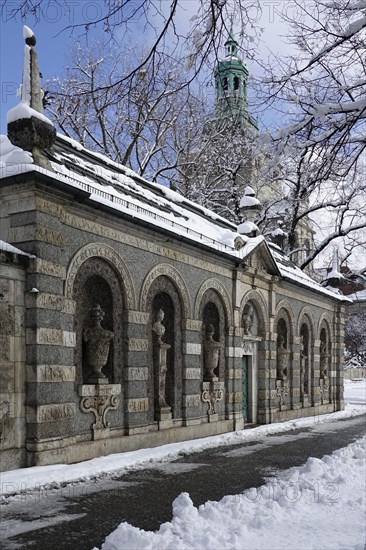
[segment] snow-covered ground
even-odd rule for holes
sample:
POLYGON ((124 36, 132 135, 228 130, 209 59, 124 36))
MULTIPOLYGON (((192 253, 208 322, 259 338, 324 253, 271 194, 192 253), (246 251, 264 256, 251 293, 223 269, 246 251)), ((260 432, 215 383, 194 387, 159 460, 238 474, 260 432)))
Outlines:
MULTIPOLYGON (((173 520, 162 525, 158 532, 147 532, 124 522, 106 538, 101 550, 157 549, 162 550, 194 549, 273 550, 281 549, 322 550, 364 550, 366 542, 365 527, 366 499, 365 495, 366 475, 366 436, 348 446, 320 459, 310 457, 304 466, 289 469, 268 480, 265 485, 257 489, 250 489, 239 495, 226 496, 219 502, 207 502, 196 509, 188 493, 183 493, 173 501, 173 520)), ((346 412, 351 413, 353 404, 357 404, 364 413, 366 400, 366 381, 345 381, 346 412)), ((338 412, 331 419, 337 419, 338 412)))
MULTIPOLYGON (((175 550, 186 548, 192 550, 227 548, 236 549, 271 549, 364 550, 365 540, 365 498, 363 489, 366 480, 365 455, 365 438, 322 459, 310 458, 304 466, 278 473, 259 489, 251 489, 239 495, 226 496, 219 502, 208 502, 198 508, 194 507, 188 493, 182 493, 173 503, 173 520, 163 524, 157 532, 146 532, 124 522, 107 537, 100 550, 164 549, 175 550)), ((300 419, 203 439, 167 445, 161 447, 107 456, 77 464, 37 467, 1 473, 1 489, 3 496, 47 488, 51 489, 61 487, 64 483, 94 479, 107 473, 150 467, 167 467, 172 459, 209 448, 262 439, 267 435, 284 433, 294 429, 314 426, 326 436, 327 423, 356 416, 366 412, 366 380, 345 382, 345 399, 347 403, 345 411, 315 417, 300 419)), ((16 524, 8 526, 7 537, 20 533, 24 526, 16 524)), ((36 522, 26 526, 26 530, 45 526, 36 522)), ((46 518, 43 522, 49 521, 55 523, 55 518, 46 518)), ((60 512, 59 521, 67 521, 60 512)))
POLYGON ((136 451, 114 454, 70 465, 62 464, 34 467, 9 471, 0 474, 0 495, 4 496, 48 488, 56 488, 66 483, 94 479, 103 474, 114 472, 122 473, 127 470, 143 468, 155 462, 167 462, 189 454, 195 453, 210 448, 257 440, 268 435, 283 433, 293 430, 353 417, 366 412, 366 378, 361 381, 345 381, 345 410, 330 414, 301 418, 285 422, 260 426, 247 430, 243 430, 205 438, 169 444, 154 448, 142 449, 136 451))
POLYGON ((125 522, 107 537, 101 549, 108 550, 156 549, 163 550, 193 549, 278 550, 288 549, 315 550, 365 550, 365 437, 323 459, 309 458, 304 466, 292 468, 269 480, 267 484, 257 489, 250 489, 239 495, 226 496, 219 502, 208 502, 196 508, 187 493, 181 493, 173 503, 173 520, 162 525, 158 532, 145 532, 125 522))

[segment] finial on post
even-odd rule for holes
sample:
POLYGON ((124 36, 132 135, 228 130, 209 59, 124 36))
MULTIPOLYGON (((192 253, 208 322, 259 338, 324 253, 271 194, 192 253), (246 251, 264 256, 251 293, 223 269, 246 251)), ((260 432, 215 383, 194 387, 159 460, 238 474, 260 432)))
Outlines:
POLYGON ((36 38, 32 30, 28 26, 23 26, 23 37, 25 41, 24 54, 23 74, 20 90, 20 103, 7 113, 8 131, 8 137, 13 144, 23 149, 32 153, 35 164, 52 171, 51 165, 44 151, 50 149, 56 138, 56 131, 54 126, 50 120, 43 114, 43 93, 40 81, 40 74, 38 62, 38 57, 34 47, 36 43, 36 38))

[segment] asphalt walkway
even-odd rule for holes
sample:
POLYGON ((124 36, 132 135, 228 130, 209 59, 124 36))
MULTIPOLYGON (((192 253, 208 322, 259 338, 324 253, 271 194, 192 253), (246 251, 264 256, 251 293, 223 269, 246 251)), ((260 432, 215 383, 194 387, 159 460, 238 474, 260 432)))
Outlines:
MULTIPOLYGON (((315 422, 313 427, 264 437, 254 442, 215 448, 191 455, 169 463, 153 464, 149 467, 119 476, 106 476, 95 481, 13 498, 2 506, 2 550, 26 549, 49 550, 91 550, 95 546, 99 548, 107 535, 123 520, 146 530, 157 530, 161 524, 172 519, 172 501, 183 491, 188 492, 196 506, 210 500, 219 500, 227 494, 240 494, 246 489, 263 485, 270 477, 285 469, 304 464, 310 456, 319 458, 347 445, 366 433, 366 414, 352 419, 321 424, 315 422)), ((333 498, 328 487, 316 489, 325 491, 325 497, 333 498)))

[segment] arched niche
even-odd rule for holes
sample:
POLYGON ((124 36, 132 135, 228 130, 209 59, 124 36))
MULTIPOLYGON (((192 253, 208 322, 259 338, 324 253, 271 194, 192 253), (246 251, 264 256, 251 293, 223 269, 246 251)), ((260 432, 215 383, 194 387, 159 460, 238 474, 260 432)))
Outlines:
POLYGON ((303 399, 305 395, 308 396, 310 392, 310 371, 309 373, 311 359, 310 346, 310 333, 309 326, 307 322, 303 321, 300 327, 300 395, 303 399))
POLYGON ((240 311, 241 326, 244 328, 244 321, 243 317, 248 314, 248 308, 249 304, 254 310, 255 318, 256 319, 254 327, 255 335, 260 336, 269 331, 268 318, 268 309, 264 299, 261 294, 256 291, 251 290, 245 294, 241 302, 240 311))
POLYGON ((145 278, 142 287, 140 297, 140 311, 148 312, 151 305, 149 302, 149 295, 151 292, 151 287, 159 277, 164 277, 172 282, 176 292, 179 294, 179 299, 182 305, 182 318, 191 318, 191 305, 188 290, 184 280, 178 271, 172 266, 168 264, 159 264, 150 270, 150 271, 145 278))
POLYGON ((160 275, 150 284, 146 299, 146 308, 149 313, 149 322, 147 327, 149 342, 149 363, 151 367, 149 374, 149 420, 160 420, 157 408, 157 400, 158 392, 156 372, 157 366, 154 360, 154 334, 153 327, 160 309, 164 312, 164 318, 162 322, 165 330, 161 341, 171 347, 167 350, 166 359, 167 365, 165 380, 165 395, 166 401, 171 410, 172 418, 182 418, 182 399, 183 383, 182 372, 183 368, 182 359, 182 330, 183 308, 179 291, 170 278, 160 275))
POLYGON ((290 380, 292 375, 291 368, 291 352, 293 336, 293 324, 291 321, 290 313, 283 307, 279 309, 275 319, 275 328, 277 335, 277 379, 284 381, 290 380))
POLYGON ((198 291, 195 302, 194 313, 194 319, 198 320, 202 320, 202 305, 204 302, 204 296, 209 290, 216 294, 217 298, 224 309, 223 315, 228 326, 233 326, 233 311, 230 298, 226 289, 219 279, 211 278, 205 281, 201 286, 198 291))
POLYGON ((323 321, 320 327, 320 332, 319 336, 320 342, 319 352, 320 362, 320 380, 326 380, 329 378, 331 361, 331 348, 332 344, 331 342, 329 325, 324 321, 323 321))
POLYGON ((87 361, 86 344, 83 337, 83 331, 91 325, 91 313, 93 308, 99 304, 103 311, 104 315, 101 325, 104 329, 113 332, 113 338, 110 342, 107 362, 102 371, 107 378, 109 383, 122 383, 123 355, 123 328, 122 317, 124 305, 123 300, 123 290, 118 276, 109 263, 100 258, 89 258, 82 263, 74 278, 72 297, 76 304, 74 329, 76 334, 75 359, 76 371, 76 384, 86 383, 90 374, 87 361))
POLYGON ((105 262, 110 265, 119 278, 121 288, 126 309, 136 310, 136 300, 133 282, 130 273, 122 259, 116 251, 111 247, 102 243, 89 243, 78 250, 72 258, 69 264, 67 271, 65 285, 65 298, 73 299, 74 291, 75 279, 83 263, 90 259, 100 258, 105 262))
MULTIPOLYGON (((214 289, 211 288, 206 290, 202 297, 198 313, 198 317, 202 322, 202 349, 204 349, 206 340, 207 341, 211 324, 214 330, 213 336, 213 340, 221 343, 218 366, 214 373, 220 381, 225 379, 226 364, 225 351, 228 328, 227 318, 224 304, 221 297, 214 289)), ((202 358, 202 365, 201 372, 203 379, 204 372, 203 355, 202 358)))

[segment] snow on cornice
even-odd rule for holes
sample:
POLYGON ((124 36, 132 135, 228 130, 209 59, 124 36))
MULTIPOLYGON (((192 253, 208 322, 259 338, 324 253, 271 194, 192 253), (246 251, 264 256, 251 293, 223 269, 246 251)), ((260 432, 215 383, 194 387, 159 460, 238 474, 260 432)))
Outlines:
POLYGON ((0 251, 5 252, 7 252, 20 255, 29 257, 30 258, 35 258, 35 256, 31 254, 25 252, 8 243, 4 241, 0 240, 0 251))

